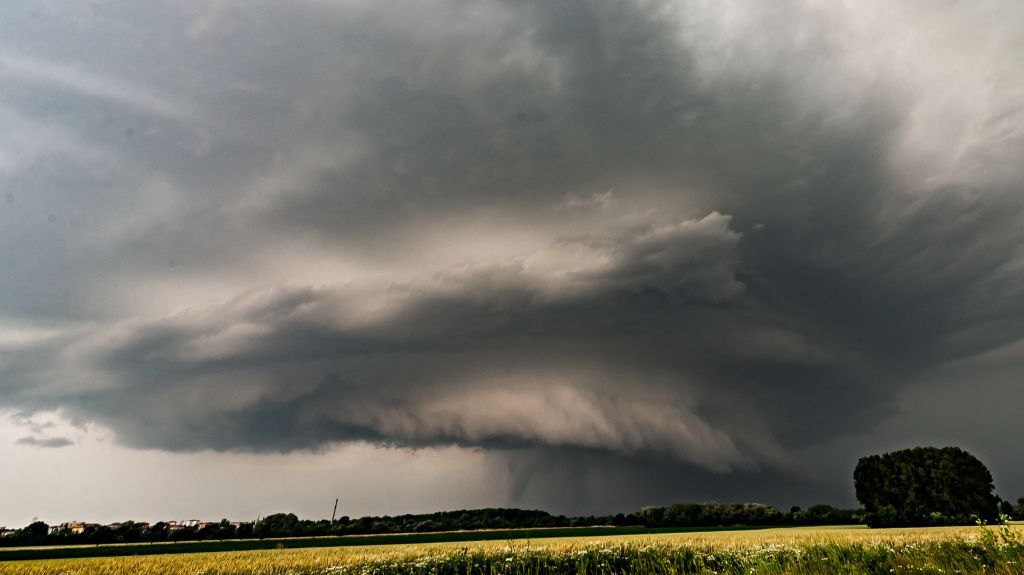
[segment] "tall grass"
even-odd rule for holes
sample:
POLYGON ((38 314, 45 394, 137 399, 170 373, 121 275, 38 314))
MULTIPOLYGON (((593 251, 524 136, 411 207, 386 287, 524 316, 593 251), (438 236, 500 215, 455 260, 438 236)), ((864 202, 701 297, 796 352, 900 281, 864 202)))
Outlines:
POLYGON ((1018 530, 1007 527, 982 527, 971 532, 919 530, 884 532, 851 529, 849 535, 838 530, 807 530, 803 536, 786 535, 784 530, 758 536, 734 534, 716 541, 714 537, 633 539, 619 538, 586 542, 564 540, 544 545, 532 543, 495 544, 459 547, 448 545, 353 550, 298 549, 135 557, 26 561, 0 564, 0 573, 15 575, 71 574, 80 575, 225 575, 229 574, 322 575, 626 575, 674 575, 688 573, 723 575, 780 574, 929 574, 976 573, 1014 575, 1024 573, 1024 543, 1018 530), (787 536, 796 542, 779 542, 787 536))

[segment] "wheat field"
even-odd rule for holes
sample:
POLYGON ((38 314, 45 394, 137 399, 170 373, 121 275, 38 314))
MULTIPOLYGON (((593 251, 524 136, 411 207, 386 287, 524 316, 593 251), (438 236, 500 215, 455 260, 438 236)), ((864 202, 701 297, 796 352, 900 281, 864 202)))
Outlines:
POLYGON ((270 574, 279 575, 349 574, 354 575, 461 575, 482 574, 537 575, 552 573, 609 575, 617 574, 657 575, 687 573, 727 574, 934 573, 977 573, 1024 574, 1024 538, 1020 526, 994 528, 965 527, 868 530, 862 527, 786 528, 738 532, 734 531, 551 539, 507 542, 497 541, 303 549, 282 548, 270 550, 96 558, 20 561, 0 563, 0 574, 9 575, 229 575, 270 574))

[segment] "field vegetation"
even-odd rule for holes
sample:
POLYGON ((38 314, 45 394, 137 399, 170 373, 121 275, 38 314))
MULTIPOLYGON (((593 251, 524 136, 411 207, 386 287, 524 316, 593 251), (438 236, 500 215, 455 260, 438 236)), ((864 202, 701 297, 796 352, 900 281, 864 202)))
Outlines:
POLYGON ((744 575, 755 574, 856 574, 865 573, 925 574, 976 573, 1016 574, 1024 572, 1024 539, 1019 526, 891 529, 841 528, 792 528, 745 531, 549 539, 544 541, 454 543, 306 549, 279 549, 255 551, 127 557, 46 560, 0 563, 0 573, 7 575, 73 574, 78 575, 226 575, 230 574, 319 575, 539 575, 547 573, 664 575, 688 573, 744 575))
POLYGON ((556 538, 602 537, 628 535, 649 535, 670 533, 759 529, 755 526, 731 526, 710 528, 698 527, 668 527, 658 528, 636 527, 596 526, 592 527, 453 531, 451 532, 391 534, 333 537, 301 537, 191 541, 174 541, 85 545, 65 545, 13 547, 0 550, 0 562, 13 560, 100 557, 236 551, 248 551, 284 548, 291 549, 323 547, 363 547, 494 541, 537 540, 556 538))

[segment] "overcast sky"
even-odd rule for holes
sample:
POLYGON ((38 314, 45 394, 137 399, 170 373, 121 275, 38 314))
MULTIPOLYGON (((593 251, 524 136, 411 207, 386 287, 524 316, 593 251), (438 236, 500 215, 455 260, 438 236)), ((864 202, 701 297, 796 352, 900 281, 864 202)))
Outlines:
POLYGON ((641 505, 708 500, 853 506, 852 469, 861 455, 915 445, 960 445, 991 467, 1001 497, 1024 497, 1024 465, 1019 448, 1024 400, 1024 5, 1017 1, 480 1, 272 0, 67 2, 20 0, 5 4, 0 36, 0 524, 70 520, 248 519, 277 510, 324 518, 338 496, 344 514, 358 515, 506 505, 585 514, 637 510, 641 505))

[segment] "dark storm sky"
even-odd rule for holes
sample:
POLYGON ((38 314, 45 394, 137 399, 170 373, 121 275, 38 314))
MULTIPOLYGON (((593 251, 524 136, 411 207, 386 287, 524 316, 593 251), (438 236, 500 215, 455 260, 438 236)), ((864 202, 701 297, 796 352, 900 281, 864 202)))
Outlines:
MULTIPOLYGON (((15 2, 0 24, 0 407, 6 414, 0 453, 39 470, 29 495, 0 506, 0 521, 102 512, 43 495, 77 464, 109 477, 125 470, 200 469, 217 489, 253 494, 216 508, 195 489, 175 503, 128 499, 124 513, 258 514, 268 505, 316 515, 321 503, 267 493, 252 476, 266 470, 293 491, 329 500, 343 474, 352 514, 488 505, 539 506, 562 512, 608 512, 657 503, 707 500, 853 504, 850 472, 860 454, 917 444, 961 444, 990 464, 1003 497, 1024 496, 1024 468, 1018 449, 1024 349, 1024 6, 1018 2, 854 2, 776 1, 509 2, 324 0, 289 2, 15 2), (381 503, 381 479, 403 496, 401 510, 381 503)), ((102 480, 87 492, 96 505, 126 498, 116 482, 102 480)))

